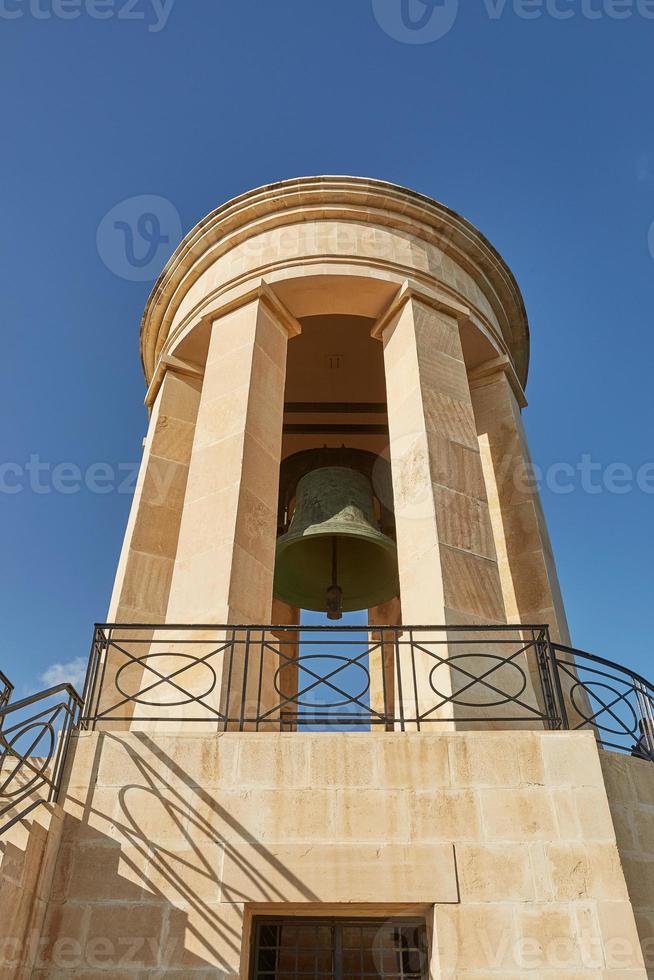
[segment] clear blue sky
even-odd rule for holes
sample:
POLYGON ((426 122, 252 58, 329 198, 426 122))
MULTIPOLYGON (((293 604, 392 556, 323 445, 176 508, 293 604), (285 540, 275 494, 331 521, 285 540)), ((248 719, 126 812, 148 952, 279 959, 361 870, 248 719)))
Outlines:
MULTIPOLYGON (((50 0, 2 0, 0 14, 2 122, 2 419, 1 462, 23 467, 34 457, 51 466, 70 462, 85 472, 92 463, 137 463, 147 423, 138 347, 139 319, 152 282, 122 278, 98 229, 110 208, 137 195, 157 195, 170 202, 185 231, 224 200, 267 181, 319 173, 367 175, 401 183, 445 202, 479 226, 508 260, 524 292, 532 328, 532 361, 526 422, 536 462, 577 464, 584 453, 602 465, 623 461, 635 469, 654 459, 652 402, 654 263, 647 239, 654 216, 654 24, 634 8, 620 21, 606 0, 558 0, 570 19, 557 18, 551 4, 537 19, 525 19, 515 4, 464 0, 450 32, 430 43, 417 43, 420 21, 456 13, 451 0, 430 11, 418 0, 410 0, 402 22, 401 0, 176 1, 166 23, 151 0, 139 0, 127 20, 123 0, 107 0, 102 20, 89 0, 60 9, 50 0)), ((104 620, 130 501, 128 493, 37 493, 34 487, 0 495, 2 566, 0 625, 0 664, 22 691, 35 688, 50 666, 86 656, 94 620, 104 620)), ((653 676, 651 620, 654 494, 641 491, 589 494, 578 487, 570 494, 543 493, 575 644, 632 664, 653 676)))

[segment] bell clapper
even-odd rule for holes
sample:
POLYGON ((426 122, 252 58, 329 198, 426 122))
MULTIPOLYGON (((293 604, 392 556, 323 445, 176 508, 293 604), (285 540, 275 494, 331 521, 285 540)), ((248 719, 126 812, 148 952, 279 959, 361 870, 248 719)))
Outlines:
POLYGON ((329 620, 340 620, 343 616, 342 602, 343 596, 342 590, 337 583, 338 579, 337 572, 337 536, 332 537, 332 583, 328 589, 326 597, 327 615, 329 620))

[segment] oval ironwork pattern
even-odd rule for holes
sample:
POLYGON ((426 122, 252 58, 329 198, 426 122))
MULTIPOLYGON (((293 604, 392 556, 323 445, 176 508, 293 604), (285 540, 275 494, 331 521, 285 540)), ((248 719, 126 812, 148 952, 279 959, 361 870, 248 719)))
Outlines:
POLYGON ((217 677, 213 667, 205 661, 195 655, 167 652, 162 652, 135 658, 122 665, 118 670, 115 677, 115 685, 120 694, 129 701, 149 707, 174 707, 189 704, 207 697, 216 687, 217 677), (132 694, 122 686, 121 679, 123 672, 134 669, 135 665, 141 665, 144 671, 144 684, 132 694), (175 665, 165 674, 150 666, 151 661, 164 659, 188 662, 186 666, 175 665), (201 677, 203 669, 208 675, 202 685, 192 691, 188 690, 189 678, 187 671, 198 671, 201 677), (163 684, 163 691, 170 689, 177 700, 164 700, 157 694, 156 699, 150 699, 143 694, 158 692, 163 684), (152 681, 145 674, 147 670, 151 671, 152 681))
POLYGON ((16 731, 10 739, 1 741, 7 746, 0 756, 0 763, 3 769, 7 758, 17 761, 15 767, 8 775, 5 781, 0 782, 0 796, 9 799, 26 793, 45 775, 52 760, 56 744, 54 731, 49 721, 30 722, 16 731), (30 732, 41 730, 41 735, 32 740, 28 757, 15 748, 17 743, 28 736, 30 732), (34 755, 34 751, 39 745, 46 734, 48 742, 45 754, 34 755), (7 788, 18 782, 24 767, 28 773, 32 774, 30 779, 17 785, 12 791, 7 788), (30 767, 26 766, 29 757, 30 767), (34 765, 35 761, 39 763, 38 767, 34 765))
MULTIPOLYGON (((298 657, 290 663, 284 664, 277 669, 274 676, 274 686, 276 691, 284 700, 301 707, 314 709, 319 708, 329 709, 355 704, 366 695, 370 687, 370 673, 364 665, 347 657, 331 654, 310 654, 298 657), (310 661, 318 661, 332 663, 341 663, 340 667, 327 670, 324 676, 310 676, 306 685, 303 690, 299 691, 297 697, 290 697, 282 690, 279 682, 283 672, 287 669, 305 666, 310 661), (338 676, 351 668, 355 668, 362 674, 365 679, 364 685, 358 693, 344 691, 341 686, 344 678, 338 676), (316 691, 321 687, 325 687, 332 695, 336 693, 342 696, 342 700, 322 701, 305 701, 300 697, 309 690, 316 691)), ((308 668, 315 674, 314 668, 308 668)))
POLYGON ((445 701, 464 707, 496 707, 516 701, 524 694, 527 686, 527 676, 518 664, 494 654, 473 653, 455 655, 435 665, 429 673, 429 682, 432 690, 445 701), (482 700, 468 700, 456 693, 446 694, 439 690, 434 681, 435 674, 439 670, 449 671, 459 669, 458 661, 493 661, 496 666, 489 666, 477 677, 473 675, 474 665, 470 663, 460 669, 463 681, 461 688, 464 695, 476 689, 488 692, 489 697, 482 700), (500 685, 499 677, 493 676, 501 669, 503 673, 501 683, 502 687, 506 686, 506 672, 516 679, 515 690, 496 690, 500 685))
POLYGON ((578 681, 570 690, 570 699, 575 709, 584 722, 592 725, 600 731, 608 734, 637 737, 639 721, 633 706, 628 699, 631 690, 621 691, 602 681, 590 681, 578 681), (599 720, 605 716, 611 718, 618 728, 599 720), (626 721, 618 716, 618 710, 626 711, 627 715, 626 721), (583 697, 583 693, 588 694, 588 699, 583 697), (592 713, 586 714, 589 706, 592 713), (608 697, 603 693, 608 691, 608 697))

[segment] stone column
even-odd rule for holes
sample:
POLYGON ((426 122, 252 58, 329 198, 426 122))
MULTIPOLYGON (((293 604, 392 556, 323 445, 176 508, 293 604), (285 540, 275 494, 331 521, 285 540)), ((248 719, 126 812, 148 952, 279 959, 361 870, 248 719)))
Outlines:
MULTIPOLYGON (((195 624, 265 624, 271 621, 287 341, 299 331, 299 326, 264 285, 213 322, 166 619, 170 623, 195 624)), ((175 669, 174 654, 190 654, 205 661, 189 665, 177 679, 184 690, 202 700, 184 706, 176 712, 189 719, 207 712, 207 706, 237 721, 225 727, 251 727, 243 718, 257 713, 275 697, 271 682, 279 662, 263 632, 230 631, 223 636, 214 631, 207 634, 208 645, 176 645, 159 668, 175 669), (211 670, 217 677, 211 690, 211 670)))
MULTIPOLYGON (((168 370, 165 374, 152 410, 141 464, 107 617, 109 623, 159 624, 165 621, 176 553, 202 381, 200 377, 181 374, 168 370)), ((120 691, 131 692, 139 690, 143 670, 142 663, 132 661, 147 651, 152 631, 117 631, 112 632, 113 645, 106 651, 101 695, 96 707, 107 716, 98 726, 116 729, 129 727, 129 722, 109 722, 112 717, 131 717, 135 705, 120 691)))
MULTIPOLYGON (((377 323, 372 335, 383 339, 403 624, 409 625, 489 625, 507 622, 469 386, 457 321, 405 286, 387 314, 377 323)), ((524 664, 501 667, 498 658, 515 652, 509 647, 499 647, 492 633, 446 631, 432 634, 404 632, 402 651, 402 685, 405 716, 415 717, 416 708, 429 729, 428 718, 508 717, 516 714, 513 704, 483 706, 502 697, 487 685, 517 696, 524 680, 524 664), (461 703, 438 703, 459 692, 461 703), (484 674, 488 684, 477 680, 484 674)), ((535 695, 529 684, 521 699, 533 707, 535 695)))
POLYGON ((567 645, 570 641, 568 626, 549 536, 537 486, 533 478, 533 469, 521 415, 526 401, 508 360, 503 357, 476 370, 470 378, 473 405, 500 572, 500 577, 508 621, 515 623, 550 624, 552 638, 567 645))
MULTIPOLYGON (((570 646, 569 630, 548 530, 534 474, 521 413, 526 401, 508 359, 499 358, 478 368, 471 376, 472 397, 505 605, 509 623, 548 624, 553 641, 570 646)), ((561 678, 569 719, 576 726, 591 712, 586 698, 579 689, 573 701, 568 694, 576 679, 564 673, 561 678), (577 706, 583 710, 583 716, 578 713, 577 706)))
POLYGON ((108 613, 108 622, 161 623, 165 618, 176 553, 202 381, 201 377, 184 376, 169 370, 165 374, 152 410, 140 469, 108 613))

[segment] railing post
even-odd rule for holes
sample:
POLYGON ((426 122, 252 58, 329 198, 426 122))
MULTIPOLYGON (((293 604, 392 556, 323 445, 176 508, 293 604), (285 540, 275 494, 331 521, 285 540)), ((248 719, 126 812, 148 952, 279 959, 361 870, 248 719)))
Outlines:
POLYGON ((52 784, 49 798, 51 802, 57 802, 60 794, 62 779, 66 765, 72 732, 80 729, 84 725, 81 717, 83 702, 81 698, 71 692, 68 697, 68 701, 64 708, 64 718, 59 735, 59 742, 52 773, 52 784))
POLYGON ((111 650, 112 628, 108 628, 106 634, 103 628, 97 627, 94 636, 94 664, 90 665, 89 684, 89 707, 92 711, 93 721, 93 730, 95 730, 105 686, 105 680, 109 658, 111 650))
POLYGON ((396 680, 397 692, 397 704, 399 708, 399 713, 400 731, 405 733, 406 729, 404 698, 403 685, 401 647, 400 632, 396 630, 395 637, 396 680))
POLYGON ((222 696, 222 708, 224 715, 223 730, 228 732, 231 704, 232 680, 233 676, 236 636, 235 629, 230 631, 226 631, 225 646, 225 653, 226 667, 223 673, 225 680, 225 690, 222 696))
POLYGON ((555 645, 552 643, 548 626, 544 629, 550 660, 559 709, 561 723, 563 730, 570 730, 570 726, 565 698, 563 691, 555 645))
POLYGON ((640 722, 642 735, 645 740, 645 744, 650 757, 654 762, 654 712, 651 698, 646 690, 640 681, 636 680, 634 686, 640 710, 641 717, 640 722))
POLYGON ((531 635, 532 643, 535 653, 544 705, 545 719, 551 731, 561 727, 562 723, 557 707, 557 702, 552 674, 551 657, 546 628, 542 627, 538 633, 532 628, 531 635))
POLYGON ((397 631, 397 627, 394 631, 386 629, 380 631, 381 654, 380 659, 384 724, 384 730, 389 731, 393 731, 394 727, 394 713, 395 709, 393 693, 394 687, 392 656, 393 645, 388 642, 387 633, 392 637, 397 631), (390 670, 388 669, 387 658, 389 645, 391 646, 390 665, 390 670))
POLYGON ((246 705, 247 701, 248 681, 249 661, 250 653, 251 633, 250 629, 245 629, 245 643, 243 667, 241 701, 239 723, 239 731, 243 732, 245 729, 246 705))
POLYGON ((98 710, 94 711, 92 702, 96 689, 97 675, 102 649, 100 636, 103 636, 102 629, 95 623, 82 696, 82 720, 86 725, 92 718, 92 728, 95 729, 95 715, 98 710))

